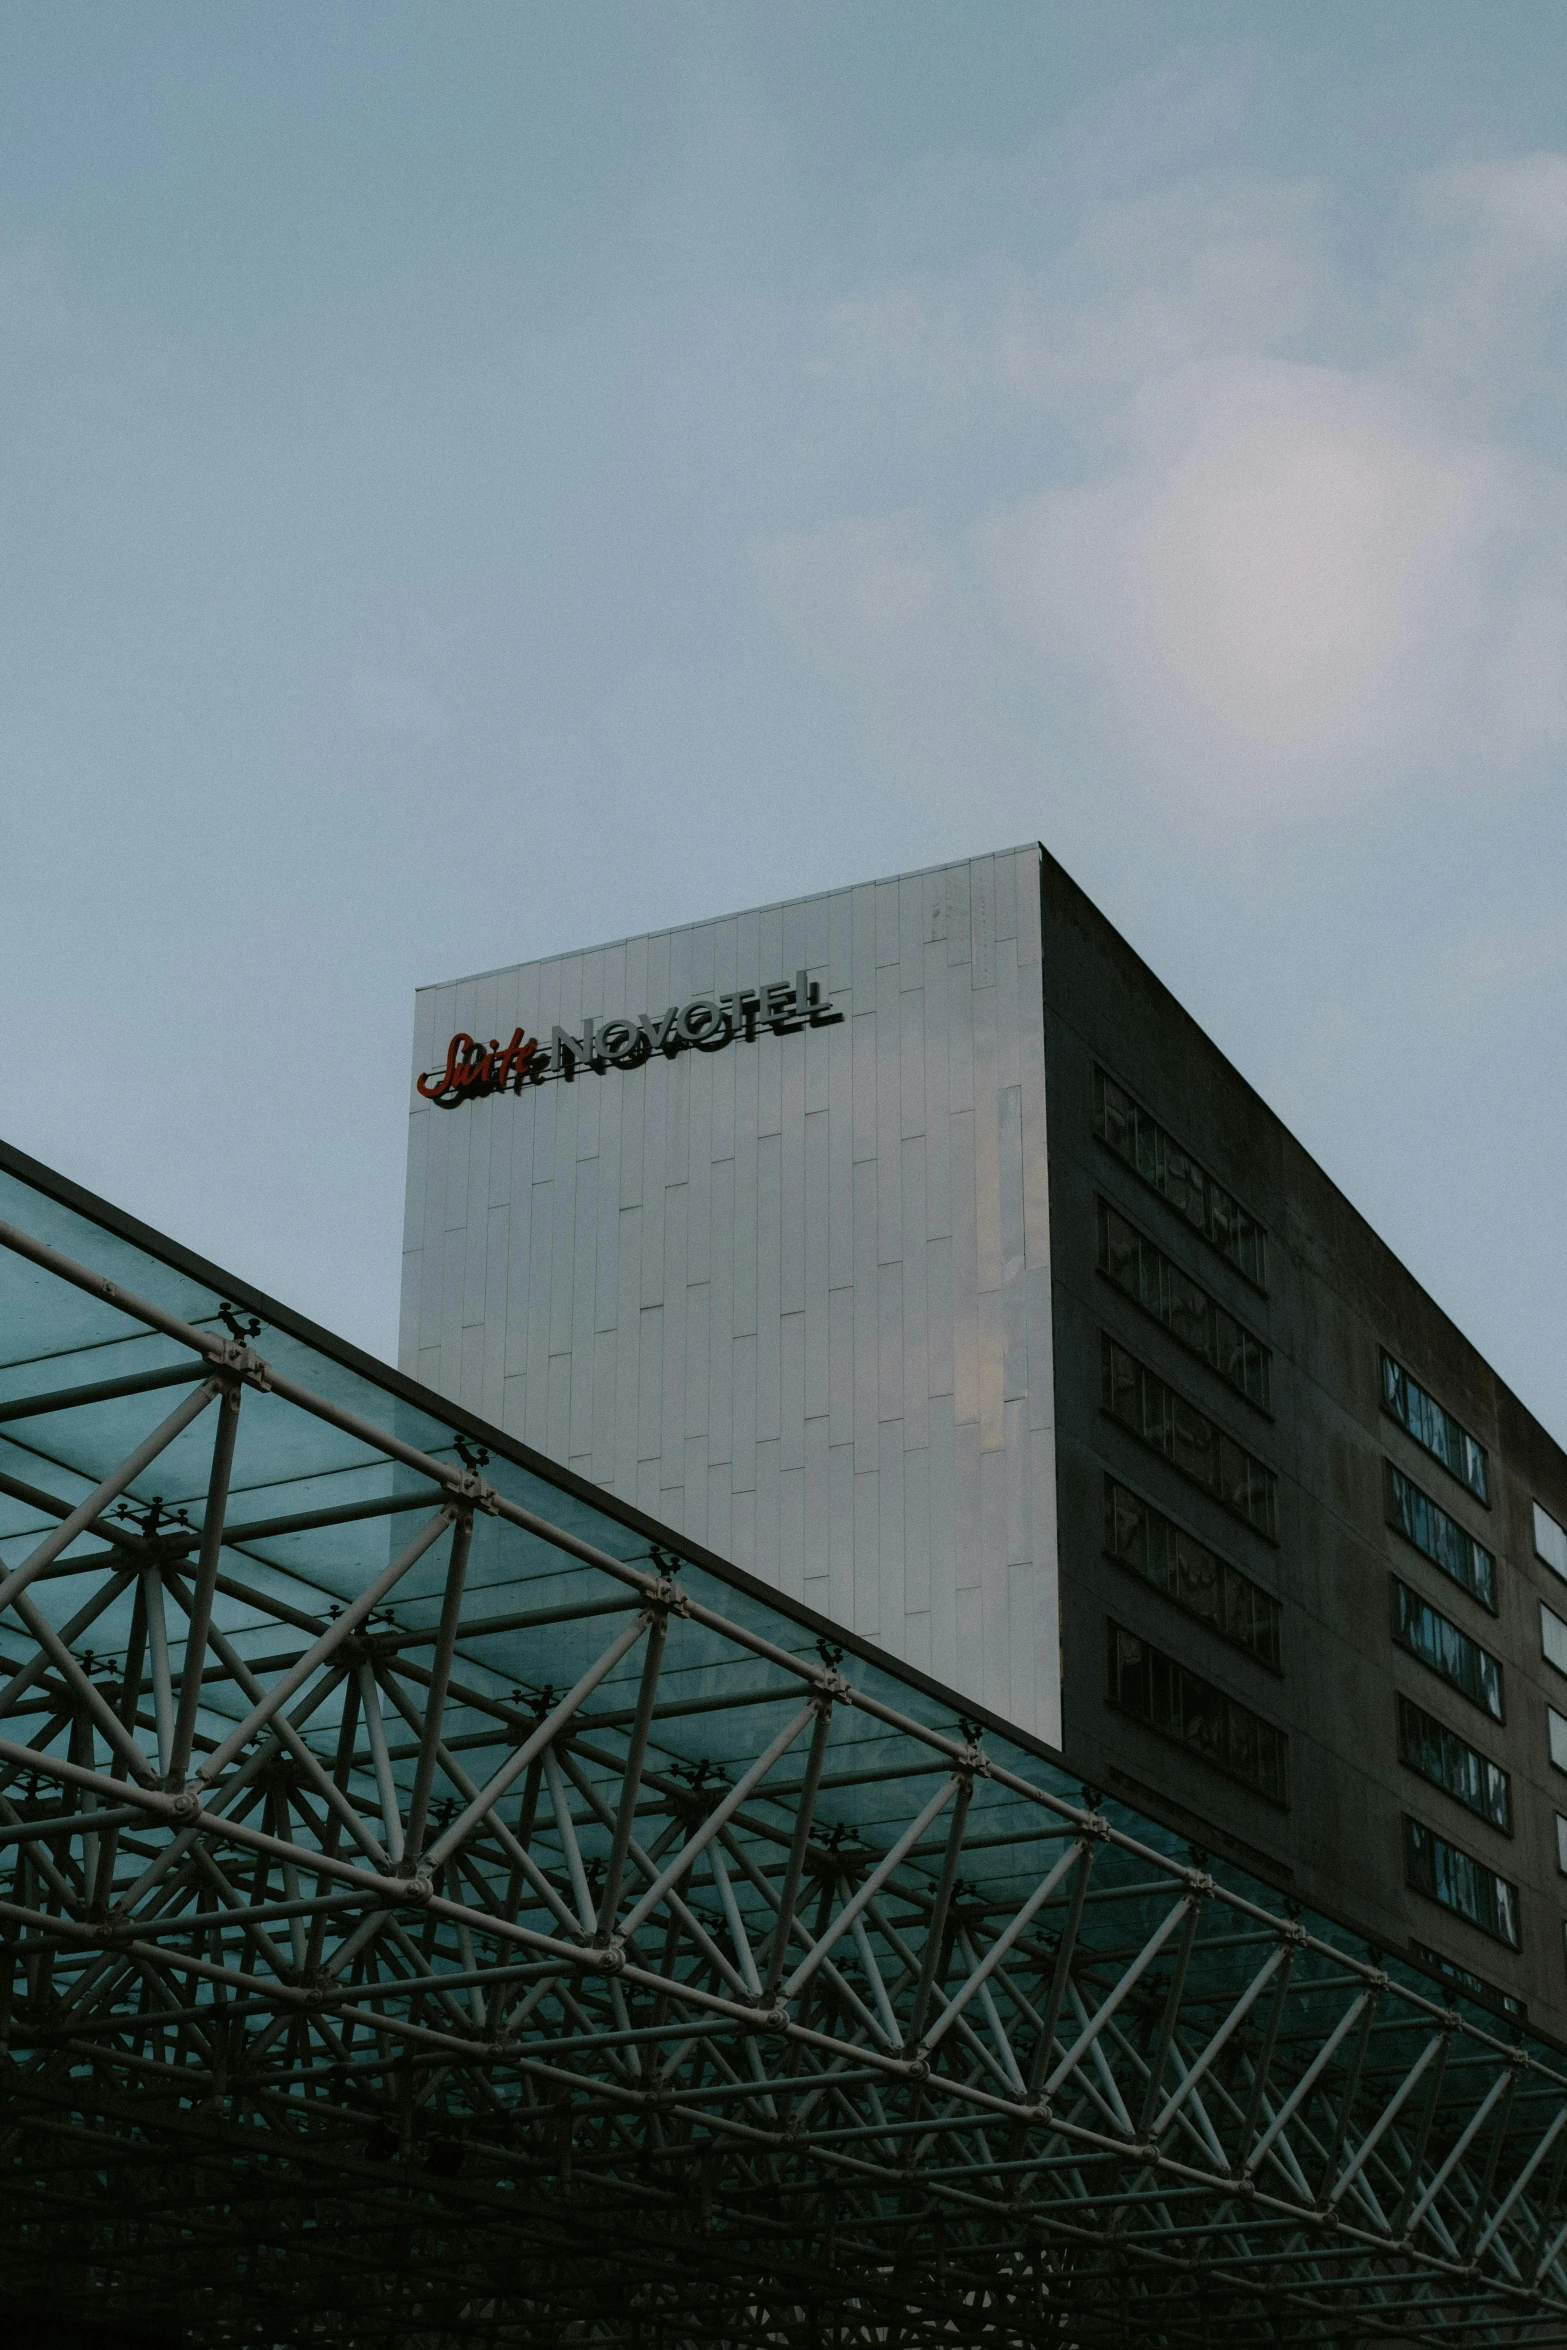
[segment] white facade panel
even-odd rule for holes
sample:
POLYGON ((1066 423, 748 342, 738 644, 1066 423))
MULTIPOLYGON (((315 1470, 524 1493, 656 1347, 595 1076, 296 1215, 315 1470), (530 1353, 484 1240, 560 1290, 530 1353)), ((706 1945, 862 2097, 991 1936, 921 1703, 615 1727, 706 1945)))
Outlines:
POLYGON ((809 975, 818 1012, 718 1044, 652 1047, 638 1066, 568 1064, 444 1108, 413 1092, 400 1359, 404 1368, 585 1477, 1055 1743, 1061 1734, 1039 851, 1026 848, 421 990, 415 1023, 415 1075, 440 1070, 457 1033, 490 1045, 646 1015, 655 1032, 671 1009, 809 975))

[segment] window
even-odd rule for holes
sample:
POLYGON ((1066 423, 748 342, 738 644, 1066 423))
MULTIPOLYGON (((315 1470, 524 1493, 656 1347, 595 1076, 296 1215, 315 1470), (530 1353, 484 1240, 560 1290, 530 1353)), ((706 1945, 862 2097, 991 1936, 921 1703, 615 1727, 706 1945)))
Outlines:
POLYGON ((1094 1071, 1094 1131, 1148 1186, 1166 1200, 1257 1289, 1266 1292, 1266 1231, 1166 1130, 1100 1067, 1094 1071))
POLYGON ((1495 1562, 1492 1554, 1472 1538, 1458 1523, 1390 1462, 1385 1462, 1385 1509, 1388 1522, 1434 1564, 1493 1613, 1497 1612, 1495 1562))
POLYGON ((1559 1871, 1567 1875, 1567 1819, 1559 1814, 1555 1816, 1556 1839, 1559 1871))
POLYGON ((1274 1473, 1106 1335, 1102 1335, 1102 1401, 1104 1409, 1220 1501, 1222 1505, 1270 1540, 1277 1540, 1277 1493, 1274 1473))
POLYGON ((1474 1973, 1418 1941, 1411 1941, 1412 1953, 1446 1979, 1456 1982, 1484 2003, 1520 2020, 1527 2020, 1527 2009, 1525 2003, 1513 1995, 1501 1992, 1474 1973))
POLYGON ((1396 1577, 1392 1579, 1392 1635, 1396 1642, 1498 1721, 1504 1719, 1502 1663, 1396 1577))
POLYGON ((1384 1349, 1381 1353, 1382 1407, 1428 1452, 1483 1503, 1489 1506, 1487 1453, 1477 1440, 1407 1372, 1384 1349))
POLYGON ((1540 1614, 1542 1652, 1547 1662, 1563 1674, 1567 1674, 1567 1624, 1541 1601, 1540 1614))
POLYGON ((1567 1719, 1555 1709, 1547 1707, 1550 1758, 1553 1766, 1567 1773, 1567 1719))
POLYGON ((1273 1670, 1281 1670, 1280 1604, 1273 1596, 1108 1474, 1105 1479, 1105 1547, 1107 1554, 1168 1595, 1180 1607, 1273 1670))
POLYGON ((1510 1781, 1506 1772, 1473 1749, 1460 1736, 1402 1694, 1396 1699, 1400 1760, 1431 1783, 1443 1789, 1476 1814, 1504 1832, 1512 1833, 1510 1781))
POLYGON ((1114 1704, 1282 1806, 1288 1802, 1288 1741, 1284 1733, 1194 1673, 1112 1622, 1109 1626, 1109 1691, 1114 1704))
POLYGON ((1098 1202, 1098 1269, 1165 1326, 1179 1342, 1212 1366, 1228 1383, 1263 1411, 1271 1411, 1271 1350, 1102 1198, 1098 1202))
POLYGON ((1517 1888, 1407 1814, 1404 1820, 1406 1883, 1514 1950, 1520 1947, 1519 1912, 1517 1888))
POLYGON ((1533 1505, 1534 1539, 1536 1554, 1561 1577, 1567 1580, 1567 1530, 1536 1501, 1533 1505))

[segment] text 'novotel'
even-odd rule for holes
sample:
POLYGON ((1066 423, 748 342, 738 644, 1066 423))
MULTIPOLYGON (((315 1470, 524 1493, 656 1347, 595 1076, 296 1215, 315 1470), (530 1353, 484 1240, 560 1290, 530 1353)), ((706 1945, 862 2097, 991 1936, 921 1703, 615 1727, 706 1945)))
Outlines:
POLYGON ((508 1089, 516 1091, 557 1078, 571 1081, 580 1072, 636 1068, 657 1053, 671 1059, 684 1050, 715 1051, 737 1041, 754 1041, 763 1029, 782 1035, 841 1021, 842 1017, 803 968, 793 978, 717 996, 700 996, 657 1015, 618 1016, 601 1022, 584 1018, 579 1034, 555 1024, 548 1049, 519 1026, 507 1045, 492 1037, 487 1045, 462 1031, 450 1038, 444 1068, 423 1073, 416 1080, 418 1094, 444 1109, 508 1089))

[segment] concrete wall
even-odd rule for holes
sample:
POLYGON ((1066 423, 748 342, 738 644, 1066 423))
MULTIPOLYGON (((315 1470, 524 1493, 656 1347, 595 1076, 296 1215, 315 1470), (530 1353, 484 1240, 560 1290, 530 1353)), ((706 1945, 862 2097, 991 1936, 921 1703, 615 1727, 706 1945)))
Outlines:
POLYGON ((443 1111, 412 1095, 401 1364, 536 1448, 1055 1743, 1060 1735, 1050 1268, 1038 849, 1031 847, 431 988, 418 995, 414 1070, 439 1068, 458 1029, 485 1040, 639 1013, 808 972, 841 1021, 511 1091, 443 1111))
POLYGON ((1567 1811, 1567 1777, 1550 1764, 1546 1707, 1567 1713, 1567 1681, 1541 1657, 1540 1599, 1567 1618, 1567 1585, 1533 1554, 1532 1500, 1567 1522, 1567 1458, 1297 1142, 1065 874, 1046 858, 1044 926, 1060 1471, 1060 1545, 1068 1760, 1094 1783, 1158 1811, 1210 1849, 1254 1862, 1389 1949, 1427 1945, 1526 2005, 1534 2022, 1567 2037, 1566 1882, 1558 1868, 1555 1820, 1567 1811), (1283 1811, 1107 1703, 1106 1618, 1111 1617, 1289 1733, 1290 1803, 1283 1811), (1277 1677, 1104 1554, 1104 1473, 1107 1467, 1282 1601, 1284 1676, 1277 1677), (1114 1422, 1101 1409, 1099 1333, 1106 1330, 1279 1473, 1278 1542, 1242 1525, 1114 1422), (1274 1349, 1272 1419, 1258 1413, 1096 1270, 1096 1200, 1119 1207, 1274 1349), (1269 1227, 1269 1294, 1262 1298, 1093 1135, 1092 1072, 1098 1059, 1269 1227), (1523 1948, 1517 1954, 1405 1884, 1401 1821, 1408 1813, 1520 1888, 1523 1948), (1394 1700, 1400 1690, 1512 1775, 1515 1830, 1507 1836, 1399 1762, 1394 1700), (1507 1720, 1497 1723, 1392 1642, 1388 1582, 1394 1573, 1505 1663, 1507 1720), (1395 1463, 1497 1556, 1499 1615, 1493 1616, 1384 1523, 1383 1460, 1395 1463), (1476 1501, 1380 1409, 1379 1348, 1384 1346, 1469 1427, 1490 1453, 1491 1507, 1476 1501))

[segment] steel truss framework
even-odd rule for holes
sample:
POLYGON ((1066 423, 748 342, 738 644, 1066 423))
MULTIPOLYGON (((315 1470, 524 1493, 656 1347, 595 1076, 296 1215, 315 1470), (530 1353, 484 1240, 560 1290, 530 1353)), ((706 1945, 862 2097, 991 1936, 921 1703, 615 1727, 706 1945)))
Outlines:
POLYGON ((0 1656, 0 2132, 9 2290, 60 2310, 170 2313, 202 2344, 435 2340, 500 2345, 857 2344, 1567 2343, 1567 2078, 1555 2053, 1138 1817, 1071 1785, 1047 1753, 864 1648, 838 1646, 807 1612, 586 1496, 571 1480, 272 1309, 265 1328, 196 1262, 22 1172, 0 1167, 0 1656))

